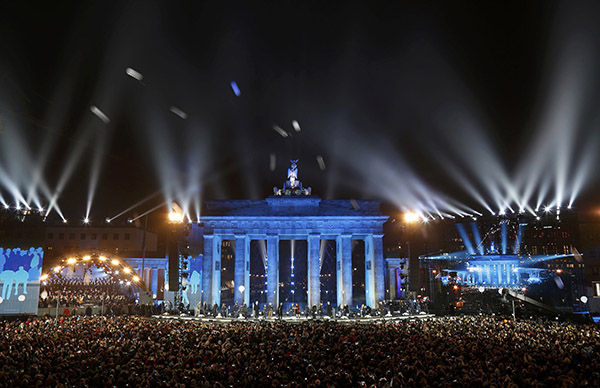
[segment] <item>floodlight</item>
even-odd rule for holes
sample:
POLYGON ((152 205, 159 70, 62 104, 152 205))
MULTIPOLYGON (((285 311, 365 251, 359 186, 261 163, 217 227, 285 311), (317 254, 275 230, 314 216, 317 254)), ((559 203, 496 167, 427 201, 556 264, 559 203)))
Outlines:
POLYGON ((413 223, 418 221, 419 220, 419 216, 414 212, 406 212, 404 215, 404 221, 408 223, 413 223))
POLYGON ((178 223, 182 222, 183 220, 183 216, 181 213, 174 211, 173 211, 169 213, 168 218, 169 222, 178 223))

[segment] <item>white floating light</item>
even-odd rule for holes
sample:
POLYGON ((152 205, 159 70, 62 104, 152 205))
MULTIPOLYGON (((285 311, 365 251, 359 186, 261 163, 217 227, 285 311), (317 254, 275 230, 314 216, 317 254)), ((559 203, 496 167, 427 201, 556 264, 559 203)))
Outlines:
POLYGON ((326 166, 323 157, 320 155, 319 154, 316 158, 319 165, 319 167, 323 172, 326 168, 326 166))
POLYGON ((99 108, 93 105, 90 107, 90 111, 103 121, 106 124, 110 122, 110 120, 106 114, 102 112, 99 108))
POLYGON ((284 138, 286 138, 290 135, 287 132, 280 127, 274 124, 273 129, 284 138))
POLYGON ((172 106, 170 107, 170 111, 178 116, 182 119, 187 119, 188 115, 184 112, 176 107, 172 106))
POLYGON ((293 122, 292 120, 292 125, 294 129, 296 132, 300 132, 301 130, 301 128, 298 122, 299 121, 294 120, 293 122))
POLYGON ((126 70, 126 74, 139 81, 140 81, 143 79, 143 75, 137 71, 131 68, 127 68, 126 70))

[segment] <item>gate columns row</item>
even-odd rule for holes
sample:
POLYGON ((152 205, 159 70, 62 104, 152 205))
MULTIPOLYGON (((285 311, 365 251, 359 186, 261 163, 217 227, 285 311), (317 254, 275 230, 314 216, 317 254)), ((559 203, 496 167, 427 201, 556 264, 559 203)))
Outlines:
MULTIPOLYGON (((365 237, 365 292, 366 304, 372 307, 376 307, 378 302, 385 298, 383 247, 382 234, 375 235, 371 234, 365 237)), ((204 254, 202 274, 202 282, 205 301, 220 304, 221 272, 221 245, 222 237, 218 235, 204 235, 204 254)), ((353 296, 352 235, 344 234, 336 237, 337 306, 341 306, 346 304, 351 305, 353 296)), ((235 244, 234 300, 240 305, 244 303, 250 307, 250 238, 246 235, 235 235, 235 244)), ((320 305, 320 248, 321 234, 309 234, 307 238, 308 305, 320 305)), ((267 303, 271 303, 276 307, 279 303, 279 236, 275 234, 266 235, 267 255, 266 269, 267 291, 267 303)))

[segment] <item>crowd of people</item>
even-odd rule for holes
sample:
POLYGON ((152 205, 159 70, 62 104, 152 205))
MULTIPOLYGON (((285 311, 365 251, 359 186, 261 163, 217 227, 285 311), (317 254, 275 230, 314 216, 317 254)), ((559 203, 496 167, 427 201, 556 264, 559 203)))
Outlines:
POLYGON ((600 385, 600 331, 597 326, 549 322, 513 320, 482 316, 466 316, 363 324, 326 321, 304 321, 297 323, 271 321, 222 323, 129 317, 73 317, 58 319, 31 319, 27 321, 0 322, 0 387, 55 387, 86 386, 113 387, 233 387, 250 386, 273 387, 466 387, 576 387, 600 385))
MULTIPOLYGON (((406 301, 390 300, 388 301, 380 301, 376 307, 372 308, 364 304, 352 308, 347 305, 335 306, 328 302, 324 302, 318 305, 314 305, 295 303, 280 303, 278 307, 270 303, 260 303, 256 300, 250 307, 244 303, 240 305, 236 302, 232 305, 224 303, 220 306, 215 303, 211 306, 206 301, 197 303, 193 313, 197 316, 219 318, 227 317, 236 318, 242 317, 247 318, 277 318, 281 319, 285 317, 306 318, 352 318, 381 317, 403 315, 411 315, 423 313, 429 313, 429 306, 427 301, 406 301)), ((179 307, 180 312, 192 313, 189 305, 179 307)))

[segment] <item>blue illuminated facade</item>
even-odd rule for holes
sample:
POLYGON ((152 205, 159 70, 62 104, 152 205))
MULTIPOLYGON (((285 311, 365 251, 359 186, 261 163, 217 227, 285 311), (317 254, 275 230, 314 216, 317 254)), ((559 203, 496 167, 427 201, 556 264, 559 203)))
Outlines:
POLYGON ((459 284, 477 287, 492 287, 521 288, 547 280, 552 279, 557 269, 562 273, 562 265, 554 267, 552 263, 556 261, 577 265, 573 254, 555 255, 533 255, 519 256, 510 254, 504 255, 491 254, 483 255, 472 255, 465 251, 439 255, 422 256, 421 259, 432 262, 430 273, 433 279, 438 279, 443 284, 459 284))
MULTIPOLYGON (((381 214, 379 201, 324 200, 311 194, 311 188, 302 188, 302 183, 298 180, 297 161, 292 161, 292 166, 288 171, 288 179, 281 189, 274 188, 274 195, 262 200, 235 200, 207 201, 204 213, 200 220, 203 230, 204 248, 201 285, 204 302, 221 304, 222 241, 229 240, 234 243, 234 301, 241 305, 256 302, 250 299, 251 283, 251 242, 260 241, 266 244, 260 276, 264 281, 265 302, 278 306, 280 299, 279 289, 282 283, 280 276, 280 243, 289 240, 295 242, 293 246, 306 251, 306 298, 308 305, 321 305, 322 267, 325 261, 322 240, 335 241, 335 305, 353 305, 353 289, 352 240, 364 240, 364 253, 365 279, 353 279, 364 284, 366 304, 375 307, 385 297, 383 245, 383 223, 389 218, 381 214)), ((300 258, 295 257, 293 272, 286 271, 285 276, 299 273, 300 258)), ((290 281, 291 286, 296 286, 296 282, 290 281)))
POLYGON ((586 307, 579 297, 586 295, 583 258, 573 246, 572 230, 568 219, 564 221, 558 217, 531 217, 521 215, 511 218, 503 217, 483 223, 485 233, 480 233, 478 223, 474 222, 455 224, 462 243, 462 250, 441 252, 420 256, 421 274, 427 274, 421 291, 431 295, 432 299, 448 292, 447 286, 473 287, 481 290, 489 288, 507 288, 518 289, 558 309, 566 311, 584 311, 586 307))

